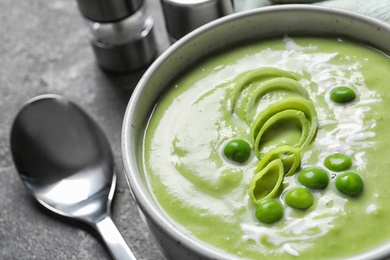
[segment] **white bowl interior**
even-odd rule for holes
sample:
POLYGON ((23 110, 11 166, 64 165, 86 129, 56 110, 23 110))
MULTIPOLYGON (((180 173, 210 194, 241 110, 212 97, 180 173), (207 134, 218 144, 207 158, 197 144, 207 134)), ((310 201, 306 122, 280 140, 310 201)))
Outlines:
MULTIPOLYGON (((198 29, 183 38, 172 46, 155 61, 141 79, 132 96, 125 115, 122 132, 122 147, 123 159, 127 178, 134 196, 146 219, 166 235, 181 243, 182 247, 190 248, 200 256, 207 258, 220 258, 221 254, 204 245, 200 242, 183 234, 161 211, 152 197, 143 177, 143 169, 140 158, 140 140, 149 116, 156 102, 169 83, 194 65, 200 59, 214 52, 245 41, 260 40, 275 36, 282 36, 286 34, 301 34, 317 36, 338 36, 351 38, 379 49, 390 55, 390 25, 381 22, 367 17, 340 10, 309 5, 285 5, 287 6, 268 7, 237 14, 222 18, 198 29)), ((390 255, 390 244, 383 247, 366 255, 357 257, 362 259, 386 255, 390 255)))

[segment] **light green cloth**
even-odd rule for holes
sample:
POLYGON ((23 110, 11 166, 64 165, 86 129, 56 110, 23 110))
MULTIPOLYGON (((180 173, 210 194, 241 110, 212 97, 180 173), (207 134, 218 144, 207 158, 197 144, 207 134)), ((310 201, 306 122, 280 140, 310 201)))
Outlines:
POLYGON ((365 15, 385 21, 390 23, 390 0, 331 0, 315 4, 318 5, 332 7, 347 10, 365 15))
POLYGON ((234 7, 236 12, 240 12, 242 11, 249 10, 257 8, 271 5, 271 2, 267 0, 234 0, 234 7))
MULTIPOLYGON (((390 0, 329 0, 316 3, 314 5, 326 6, 334 8, 338 8, 358 13, 372 17, 380 20, 385 21, 390 23, 390 0)), ((235 0, 234 2, 236 11, 240 12, 241 11, 272 5, 272 3, 268 0, 235 0)))

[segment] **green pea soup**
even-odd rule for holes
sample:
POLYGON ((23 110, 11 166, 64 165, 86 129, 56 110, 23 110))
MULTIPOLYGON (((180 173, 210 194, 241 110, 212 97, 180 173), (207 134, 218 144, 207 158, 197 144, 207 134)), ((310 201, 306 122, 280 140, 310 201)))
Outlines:
MULTIPOLYGON (((169 218, 180 225, 183 231, 240 259, 303 259, 344 258, 370 250, 390 241, 390 225, 386 225, 390 217, 389 164, 385 157, 390 146, 387 129, 390 124, 390 72, 390 58, 375 49, 345 39, 312 37, 285 37, 241 45, 210 57, 197 65, 174 82, 157 103, 150 117, 142 142, 142 159, 146 181, 156 201, 169 218), (292 168, 292 174, 282 174, 278 180, 259 178, 262 191, 267 192, 280 182, 271 197, 283 205, 283 217, 275 223, 262 223, 255 216, 256 206, 249 193, 251 181, 263 169, 258 169, 261 160, 276 148, 285 146, 298 148, 299 163, 292 168), (306 209, 293 208, 286 203, 285 196, 293 189, 303 187, 297 177, 300 171, 313 167, 324 169, 329 174, 329 183, 322 189, 308 188, 314 199, 313 204, 306 209), (336 189, 335 179, 341 172, 326 168, 324 159, 333 154, 344 154, 352 159, 352 165, 345 171, 358 173, 364 184, 363 191, 357 196, 349 196, 336 189), (251 154, 245 162, 233 162, 223 153, 225 145, 236 139, 246 140, 251 146, 251 154), (294 107, 301 108, 303 98, 315 111, 292 109, 286 105, 276 118, 273 114, 255 128, 253 124, 272 106, 290 99, 294 107), (345 103, 338 103, 331 99, 331 90, 342 85, 354 91, 356 97, 345 103), (252 77, 243 83, 243 75, 265 69, 266 73, 252 77), (266 81, 273 87, 259 94, 266 81), (280 87, 287 83, 298 87, 280 87)), ((291 167, 288 158, 283 161, 283 167, 291 167)))

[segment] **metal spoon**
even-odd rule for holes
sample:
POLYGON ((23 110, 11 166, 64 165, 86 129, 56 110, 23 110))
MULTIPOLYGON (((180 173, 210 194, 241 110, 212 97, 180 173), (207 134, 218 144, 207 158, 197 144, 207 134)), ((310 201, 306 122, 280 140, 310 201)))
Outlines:
POLYGON ((19 112, 16 117, 11 130, 11 151, 15 165, 24 184, 41 204, 50 210, 64 216, 84 221, 92 226, 100 233, 114 259, 136 259, 117 229, 110 216, 110 210, 116 182, 116 177, 112 155, 108 141, 99 127, 86 113, 75 104, 60 96, 54 95, 43 95, 32 99, 25 104, 19 112))

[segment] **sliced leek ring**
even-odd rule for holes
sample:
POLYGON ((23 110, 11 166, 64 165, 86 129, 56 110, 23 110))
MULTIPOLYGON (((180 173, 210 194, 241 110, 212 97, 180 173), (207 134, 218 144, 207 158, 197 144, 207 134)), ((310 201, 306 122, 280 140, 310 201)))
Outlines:
POLYGON ((294 174, 296 170, 300 165, 301 160, 300 149, 296 148, 286 145, 284 145, 271 150, 271 151, 266 154, 260 161, 255 171, 255 173, 259 172, 265 168, 269 163, 279 158, 282 162, 284 170, 284 175, 286 176, 290 176, 294 174))
POLYGON ((290 78, 282 78, 278 77, 280 78, 275 78, 265 81, 261 84, 253 91, 248 99, 246 106, 246 122, 250 125, 252 121, 253 117, 253 112, 256 111, 253 107, 256 101, 258 100, 267 93, 275 90, 280 89, 289 90, 298 94, 307 99, 310 97, 306 89, 297 81, 290 78))
POLYGON ((266 122, 272 117, 276 114, 285 110, 297 110, 302 111, 305 115, 307 119, 309 126, 309 132, 306 138, 300 147, 301 149, 311 142, 315 135, 318 127, 317 114, 312 102, 308 100, 301 97, 288 97, 277 101, 271 104, 265 109, 258 114, 250 127, 250 132, 249 137, 252 144, 255 144, 258 135, 266 122))
POLYGON ((275 197, 278 193, 280 186, 281 186, 284 175, 283 162, 279 159, 277 159, 272 161, 267 165, 260 171, 254 175, 249 184, 249 195, 255 205, 258 205, 262 200, 275 197))
POLYGON ((260 155, 261 141, 263 135, 267 130, 277 122, 285 120, 292 119, 298 122, 300 126, 301 130, 301 136, 299 141, 295 144, 288 144, 294 147, 301 148, 305 143, 308 137, 310 128, 309 123, 304 113, 299 110, 289 109, 277 113, 272 116, 263 124, 258 133, 254 142, 254 146, 256 155, 260 158, 261 154, 260 155))
POLYGON ((239 75, 233 80, 236 82, 231 99, 231 111, 233 114, 235 107, 236 103, 244 88, 253 82, 262 80, 266 78, 275 77, 283 77, 297 80, 299 79, 299 75, 295 73, 271 67, 263 67, 256 69, 250 70, 239 75))

